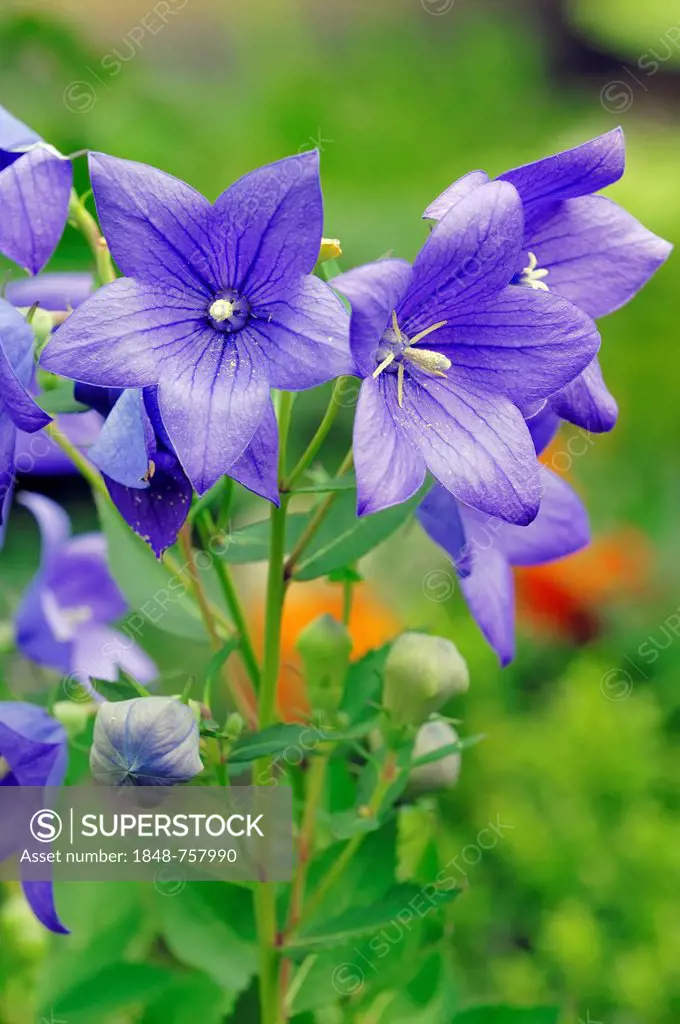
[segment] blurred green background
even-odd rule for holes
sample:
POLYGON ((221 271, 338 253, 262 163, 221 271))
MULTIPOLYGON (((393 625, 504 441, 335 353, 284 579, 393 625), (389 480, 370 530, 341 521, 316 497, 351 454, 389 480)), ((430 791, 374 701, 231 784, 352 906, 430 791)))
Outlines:
MULTIPOLYGON (((677 243, 680 232, 680 6, 667 0, 573 0, 569 1, 353 0, 346 2, 177 0, 155 6, 136 0, 107 5, 79 0, 4 3, 0 16, 0 101, 66 154, 89 147, 154 164, 180 176, 213 198, 235 178, 255 166, 317 144, 321 150, 328 234, 342 238, 344 268, 392 251, 410 259, 426 236, 420 212, 451 181, 474 167, 498 173, 623 124, 628 144, 628 172, 610 193, 651 229, 677 243)), ((368 565, 377 615, 386 611, 411 626, 437 627, 455 638, 472 666, 472 686, 460 712, 466 733, 485 732, 487 739, 466 754, 460 788, 442 800, 436 840, 444 861, 464 848, 490 820, 511 824, 505 839, 467 870, 469 889, 456 904, 450 954, 461 1001, 560 1002, 572 1024, 675 1024, 680 1018, 680 827, 679 818, 680 642, 666 622, 680 604, 678 513, 680 506, 678 439, 680 262, 674 256, 635 301, 602 323, 602 367, 622 410, 619 425, 570 461, 569 472, 590 507, 597 546, 572 571, 531 580, 518 659, 501 674, 457 596, 436 602, 419 581, 444 564, 415 529, 389 542, 368 565)), ((71 939, 43 942, 8 889, 0 914, 0 1022, 31 1022, 57 978, 81 975, 105 934, 127 951, 143 938, 146 918, 117 891, 87 895, 72 887, 61 904, 79 926, 71 939)), ((0 614, 6 619, 37 562, 36 536, 30 517, 16 510, 0 565, 0 614)), ((161 636, 151 645, 168 682, 205 660, 206 652, 161 636)), ((67 504, 81 526, 95 521, 84 488, 63 479, 43 488, 67 504)), ((81 268, 88 258, 80 239, 69 228, 54 267, 81 268)), ((324 401, 316 396, 303 402, 296 423, 300 445, 324 401)), ((27 671, 8 659, 5 684, 12 693, 27 671)), ((150 1021, 195 1020, 163 1007, 150 1021)), ((77 1020, 129 1020, 86 1010, 77 1020)), ((349 425, 349 411, 335 437, 339 452, 349 425)))

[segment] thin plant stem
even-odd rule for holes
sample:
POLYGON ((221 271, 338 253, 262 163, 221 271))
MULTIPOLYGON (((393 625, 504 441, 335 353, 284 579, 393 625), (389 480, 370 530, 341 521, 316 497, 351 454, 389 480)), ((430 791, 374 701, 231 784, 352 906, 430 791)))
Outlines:
MULTIPOLYGON (((284 566, 284 578, 286 583, 290 581, 296 566, 302 554, 315 535, 330 511, 340 492, 336 491, 328 495, 318 507, 290 554, 284 566)), ((353 461, 353 453, 350 449, 337 471, 336 478, 340 478, 351 468, 353 461)))
POLYGON ((110 283, 116 280, 116 273, 107 243, 102 234, 95 218, 90 214, 85 205, 73 190, 69 202, 69 219, 73 226, 83 234, 94 256, 98 275, 102 284, 110 283))
MULTIPOLYGON (((299 921, 298 925, 309 918, 317 908, 329 891, 341 877, 361 846, 366 836, 366 831, 356 834, 347 844, 340 855, 318 885, 311 900, 307 904, 299 921)), ((395 754, 391 751, 386 757, 384 764, 374 791, 366 809, 366 818, 375 817, 379 812, 386 794, 395 780, 397 772, 397 763, 395 754)))
MULTIPOLYGON (((265 612, 265 628, 264 651, 259 698, 259 725, 262 730, 276 721, 277 688, 280 668, 281 627, 284 593, 285 532, 288 496, 282 493, 280 506, 271 508, 271 541, 265 612)), ((261 1024, 277 1024, 279 1017, 278 990, 279 947, 276 905, 276 887, 272 882, 261 881, 255 891, 255 905, 260 957, 259 985, 261 1012, 261 1024)), ((284 392, 279 397, 279 483, 284 480, 286 468, 286 450, 292 410, 293 395, 284 392)), ((272 760, 270 755, 256 761, 254 780, 259 785, 271 784, 272 760)))
MULTIPOLYGON (((195 562, 191 536, 191 527, 190 523, 185 523, 178 535, 179 545, 185 560, 186 568, 195 600, 198 606, 214 651, 220 651, 223 646, 223 642, 219 634, 214 613, 214 607, 208 599, 195 562)), ((242 684, 228 675, 226 664, 222 668, 222 674, 226 684, 233 696, 238 709, 247 721, 253 724, 254 718, 252 703, 250 702, 242 684)))
MULTIPOLYGON (((293 933, 301 917, 309 867, 314 851, 314 833, 319 805, 322 799, 330 754, 330 749, 320 751, 312 760, 309 769, 305 804, 298 842, 298 859, 292 883, 288 915, 284 935, 284 943, 286 936, 293 933)), ((287 1019, 287 1007, 286 998, 289 985, 292 965, 290 960, 284 957, 281 967, 280 978, 280 1006, 283 1019, 287 1019)))
MULTIPOLYGON (((217 556, 214 561, 214 567, 226 604, 239 636, 239 648, 246 668, 254 686, 258 688, 260 684, 260 669, 251 640, 246 618, 232 577, 228 566, 217 556)), ((206 549, 210 549, 210 543, 216 534, 216 528, 210 511, 206 508, 197 516, 196 523, 203 545, 206 549)))
POLYGON ((285 481, 283 489, 289 491, 309 467, 320 450, 336 418, 340 408, 339 396, 347 378, 342 377, 337 379, 333 387, 331 398, 323 418, 311 441, 295 467, 285 481))

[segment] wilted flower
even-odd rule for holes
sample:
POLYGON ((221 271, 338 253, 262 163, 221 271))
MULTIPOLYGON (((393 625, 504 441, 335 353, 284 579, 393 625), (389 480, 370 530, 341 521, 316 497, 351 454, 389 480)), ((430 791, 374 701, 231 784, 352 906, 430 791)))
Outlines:
MULTIPOLYGON (((413 794, 453 787, 457 783, 461 768, 461 752, 453 752, 435 761, 415 767, 410 771, 408 779, 408 791, 413 794)), ((460 739, 455 729, 445 721, 436 719, 424 723, 417 732, 412 755, 415 760, 457 743, 460 739)))
MULTIPOLYGON (((183 182, 150 167, 93 153, 90 158, 92 182, 103 231, 116 262, 128 276, 101 289, 60 326, 41 358, 46 368, 85 383, 118 388, 158 386, 158 404, 163 424, 184 471, 199 494, 207 491, 243 454, 267 416, 272 423, 270 387, 296 391, 313 387, 351 370, 347 313, 327 285, 311 275, 319 255, 323 215, 317 152, 289 158, 246 175, 223 193, 213 205, 183 182)), ((276 449, 268 442, 264 455, 274 465, 276 449)))
POLYGON ((412 267, 396 259, 383 260, 333 278, 333 283, 352 303, 350 343, 358 371, 363 378, 353 433, 359 515, 405 501, 420 489, 427 469, 457 498, 484 512, 524 525, 536 516, 540 496, 534 448, 522 413, 574 379, 589 363, 600 345, 597 330, 590 318, 559 295, 510 286, 522 251, 524 221, 520 196, 510 183, 496 182, 477 188, 457 202, 434 228, 412 267))
MULTIPOLYGON (((62 785, 67 765, 67 736, 63 727, 41 708, 24 702, 0 702, 0 786, 56 787, 62 785)), ((68 931, 61 922, 55 909, 52 885, 49 881, 24 880, 23 886, 26 897, 35 915, 44 926, 54 932, 64 933, 68 931)), ((0 861, 15 853, 13 829, 5 825, 0 832, 0 861)))
POLYGON ((203 768, 199 753, 199 729, 192 709, 173 697, 146 697, 100 705, 95 724, 94 737, 90 757, 91 774, 99 784, 118 786, 168 786, 191 781, 203 768))
POLYGON ((397 725, 419 725, 454 696, 468 690, 469 676, 467 665, 454 643, 446 638, 415 632, 406 632, 397 638, 389 652, 385 665, 384 678, 383 705, 390 714, 390 720, 397 725))
POLYGON ((90 678, 117 681, 120 668, 144 683, 156 677, 156 666, 144 651, 128 637, 113 629, 110 624, 125 614, 128 605, 108 570, 106 541, 103 535, 94 533, 71 537, 69 517, 60 506, 41 495, 26 492, 18 499, 36 516, 42 536, 41 567, 24 595, 16 617, 17 645, 22 654, 39 664, 82 678, 85 686, 90 678))
POLYGON ((511 661, 515 652, 515 605, 512 567, 542 564, 572 553, 585 546, 590 539, 587 513, 580 500, 568 484, 546 468, 541 467, 542 499, 538 517, 527 527, 518 527, 484 515, 456 501, 444 488, 435 485, 415 513, 425 531, 451 558, 460 578, 460 586, 472 614, 504 666, 511 661))
MULTIPOLYGON (((576 147, 504 173, 497 180, 510 182, 521 196, 525 214, 524 240, 513 283, 536 290, 556 292, 564 296, 596 319, 614 311, 630 300, 646 283, 667 258, 673 246, 643 227, 638 221, 610 199, 593 194, 619 180, 625 169, 625 149, 622 129, 616 129, 576 147)), ((549 401, 556 414, 592 432, 610 430, 616 421, 617 406, 604 381, 596 358, 580 376, 549 401)), ((455 204, 490 180, 486 172, 475 170, 454 183, 428 207, 423 216, 439 221, 455 204)))
POLYGON ((2 210, 0 221, 0 252, 35 275, 49 260, 61 238, 66 224, 73 176, 70 160, 42 141, 37 134, 0 106, 0 206, 2 210))

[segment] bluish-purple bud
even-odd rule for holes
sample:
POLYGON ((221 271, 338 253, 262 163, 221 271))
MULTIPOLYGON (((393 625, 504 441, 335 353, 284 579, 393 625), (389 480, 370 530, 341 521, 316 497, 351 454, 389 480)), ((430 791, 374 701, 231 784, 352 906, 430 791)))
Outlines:
POLYGON ((101 704, 97 716, 90 758, 90 765, 93 777, 100 784, 116 786, 165 786, 188 782, 204 769, 199 754, 199 730, 192 710, 173 697, 144 697, 120 702, 101 704))

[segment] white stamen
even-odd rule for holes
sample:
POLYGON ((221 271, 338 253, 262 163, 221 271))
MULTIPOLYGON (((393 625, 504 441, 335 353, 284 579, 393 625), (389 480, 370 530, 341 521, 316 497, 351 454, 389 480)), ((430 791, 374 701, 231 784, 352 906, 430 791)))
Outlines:
POLYGON ((219 323, 229 320, 233 315, 235 303, 225 299, 216 299, 209 308, 209 314, 212 319, 219 323))
POLYGON ((394 361, 395 357, 395 353, 391 352, 379 365, 373 372, 372 377, 375 379, 394 361))
POLYGON ((402 353, 403 357, 425 371, 438 376, 445 376, 445 372, 451 368, 452 364, 451 360, 446 356, 440 353, 430 350, 418 348, 408 347, 402 353))
POLYGON ((536 255, 530 251, 528 253, 528 265, 521 271, 521 283, 535 290, 540 290, 549 291, 549 287, 542 279, 546 277, 549 273, 548 269, 538 268, 538 261, 536 255))
POLYGON ((8 762, 2 757, 0 757, 0 781, 7 776, 11 772, 11 768, 8 762))
POLYGON ((402 408, 403 406, 404 378, 404 366, 402 362, 398 366, 397 394, 399 407, 402 408))

